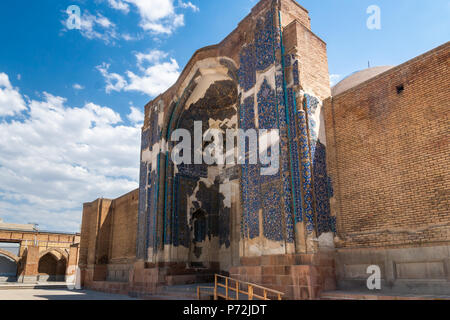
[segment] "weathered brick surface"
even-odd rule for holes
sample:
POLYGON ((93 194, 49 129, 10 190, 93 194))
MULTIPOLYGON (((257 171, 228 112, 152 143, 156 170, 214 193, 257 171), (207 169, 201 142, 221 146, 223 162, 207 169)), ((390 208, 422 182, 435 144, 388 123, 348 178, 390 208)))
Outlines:
MULTIPOLYGON (((297 20, 293 20, 290 24, 285 27, 283 33, 283 43, 288 53, 294 54, 298 58, 299 64, 298 68, 301 85, 301 89, 307 92, 312 93, 320 99, 324 99, 330 97, 330 82, 328 66, 327 47, 325 42, 316 35, 307 27, 297 20)), ((288 83, 291 79, 287 79, 288 83)))
POLYGON ((85 284, 90 287, 90 281, 96 281, 113 280, 128 281, 130 269, 135 260, 136 254, 137 217, 138 195, 138 189, 131 192, 117 199, 112 200, 106 199, 99 199, 91 203, 84 204, 80 248, 80 257, 79 264, 82 270, 91 268, 93 272, 83 272, 85 284))
POLYGON ((132 261, 135 257, 136 253, 136 239, 137 221, 138 199, 138 192, 136 191, 115 200, 114 203, 112 221, 111 248, 110 263, 116 263, 132 261))
POLYGON ((338 235, 342 241, 339 247, 378 247, 432 244, 450 241, 450 213, 449 209, 450 179, 449 117, 450 95, 450 44, 446 44, 390 70, 362 84, 325 101, 324 105, 327 140, 328 169, 333 180, 334 194, 332 201, 332 211, 337 217, 338 235), (405 89, 398 94, 397 87, 402 84, 405 89))

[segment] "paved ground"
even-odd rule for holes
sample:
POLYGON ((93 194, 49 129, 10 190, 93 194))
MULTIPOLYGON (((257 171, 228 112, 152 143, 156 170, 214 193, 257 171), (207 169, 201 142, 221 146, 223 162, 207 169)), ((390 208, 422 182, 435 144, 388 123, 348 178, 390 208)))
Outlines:
POLYGON ((72 290, 57 288, 59 289, 14 289, 0 290, 0 300, 136 300, 132 298, 127 296, 103 293, 85 290, 80 290, 70 291, 72 290))

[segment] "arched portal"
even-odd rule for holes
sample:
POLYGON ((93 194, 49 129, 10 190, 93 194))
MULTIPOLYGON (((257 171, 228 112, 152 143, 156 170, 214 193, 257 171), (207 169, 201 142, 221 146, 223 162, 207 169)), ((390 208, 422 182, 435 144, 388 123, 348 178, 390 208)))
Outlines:
POLYGON ((230 229, 236 230, 240 222, 239 210, 233 210, 232 203, 238 208, 239 198, 239 168, 234 164, 225 164, 218 160, 213 163, 200 159, 201 163, 196 162, 199 154, 207 153, 216 159, 222 155, 214 152, 215 146, 222 146, 224 154, 226 150, 226 130, 236 130, 238 126, 238 89, 236 71, 227 59, 199 62, 199 68, 192 72, 191 82, 187 83, 179 99, 164 110, 157 106, 153 108, 149 117, 152 129, 160 132, 143 133, 143 140, 149 135, 149 142, 144 143, 143 153, 146 158, 146 146, 153 150, 156 140, 162 146, 160 154, 152 159, 149 168, 147 187, 147 224, 149 232, 147 233, 148 259, 152 261, 185 263, 189 266, 200 266, 216 271, 227 271, 233 264, 233 255, 238 264, 239 256, 239 233, 231 235, 230 229), (190 136, 189 149, 180 150, 176 148, 184 138, 172 142, 172 134, 182 130, 190 136), (179 151, 180 156, 190 155, 190 163, 174 163, 172 156, 179 151), (209 131, 211 135, 207 140, 203 135, 209 131), (233 238, 236 245, 232 246, 233 238))
POLYGON ((65 281, 65 276, 67 267, 67 263, 66 259, 63 255, 56 251, 52 251, 43 254, 39 260, 38 270, 39 276, 39 281, 65 281))
POLYGON ((18 268, 17 261, 8 255, 7 255, 0 253, 0 282, 6 282, 15 281, 17 276, 17 270, 18 268))
MULTIPOLYGON (((174 254, 179 257, 184 255, 190 265, 215 269, 225 269, 225 265, 230 265, 231 261, 224 261, 221 266, 221 254, 229 260, 231 219, 230 221, 231 207, 224 201, 229 195, 225 186, 228 182, 226 171, 230 169, 224 164, 215 162, 211 164, 204 160, 200 163, 174 165, 170 158, 166 177, 167 187, 165 191, 166 206, 165 215, 165 243, 174 245, 174 254)), ((221 80, 209 84, 208 88, 202 97, 189 100, 172 126, 171 132, 178 129, 183 129, 190 133, 192 141, 191 157, 193 163, 196 159, 196 153, 205 153, 208 146, 221 145, 224 154, 226 150, 226 131, 237 129, 237 86, 232 80, 221 80), (195 141, 196 137, 195 122, 201 130, 201 134, 205 135, 207 131, 213 129, 222 136, 213 136, 210 141, 203 141, 200 150, 196 150, 195 141)), ((169 155, 171 155, 176 143, 169 142, 169 155)), ((212 147, 210 155, 215 156, 221 156, 215 154, 212 147)))
POLYGON ((20 261, 19 254, 20 243, 0 242, 0 282, 14 282, 17 280, 17 276, 19 269, 20 265, 20 261))

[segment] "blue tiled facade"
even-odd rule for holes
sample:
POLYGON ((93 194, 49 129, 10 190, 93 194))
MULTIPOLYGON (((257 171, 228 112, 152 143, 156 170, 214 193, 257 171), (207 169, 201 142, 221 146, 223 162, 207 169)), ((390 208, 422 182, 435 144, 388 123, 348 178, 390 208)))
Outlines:
MULTIPOLYGON (((149 162, 141 160, 140 169, 139 194, 138 217, 138 234, 137 257, 145 257, 146 255, 147 248, 154 248, 156 244, 156 240, 155 233, 149 230, 154 230, 156 223, 157 208, 156 207, 157 197, 154 191, 157 189, 157 172, 156 168, 152 168, 152 164, 149 162)), ((150 123, 152 124, 150 128, 142 132, 141 143, 141 152, 153 152, 154 145, 159 141, 159 136, 158 117, 156 112, 151 111, 150 116, 150 123)))
MULTIPOLYGON (((258 115, 258 124, 260 129, 269 129, 278 128, 280 132, 280 173, 274 177, 259 177, 259 187, 248 165, 243 166, 241 185, 243 212, 242 237, 251 239, 258 234, 258 211, 263 210, 263 234, 269 240, 294 242, 294 224, 304 221, 307 232, 311 233, 315 231, 319 234, 325 232, 334 231, 333 220, 330 216, 329 202, 331 183, 326 173, 325 148, 318 140, 317 127, 313 115, 319 105, 319 100, 312 96, 305 94, 304 105, 296 106, 296 91, 300 85, 299 60, 292 54, 284 54, 280 29, 276 24, 275 14, 271 11, 258 20, 254 43, 248 44, 241 52, 240 58, 239 83, 245 93, 254 88, 256 96, 258 115), (258 89, 256 85, 260 71, 264 71, 273 66, 275 73, 275 88, 271 88, 266 77, 258 89), (263 201, 252 201, 253 192, 259 192, 262 187, 263 201), (286 85, 287 72, 291 72, 291 85, 286 85), (270 223, 272 217, 284 223, 270 223), (278 181, 275 188, 269 183, 274 180, 278 181), (256 54, 249 53, 254 47, 256 54)), ((242 129, 251 128, 246 124, 254 122, 248 118, 251 113, 242 111, 253 107, 253 95, 241 104, 240 121, 242 129)))
MULTIPOLYGON (((335 219, 331 217, 329 200, 332 195, 332 183, 327 174, 325 145, 319 141, 317 124, 314 116, 321 102, 315 97, 308 94, 301 95, 301 83, 299 65, 300 57, 284 52, 282 36, 277 9, 271 9, 257 18, 252 41, 242 46, 239 57, 239 69, 235 73, 239 87, 238 110, 238 125, 240 129, 278 129, 280 134, 280 168, 277 174, 270 176, 261 176, 261 164, 249 164, 250 151, 246 149, 246 163, 240 167, 241 239, 254 239, 263 236, 269 240, 288 243, 294 243, 296 224, 303 223, 308 234, 330 232, 335 232, 335 219)), ((196 189, 198 202, 194 203, 192 210, 203 210, 206 214, 205 220, 192 220, 196 241, 202 241, 207 237, 218 236, 220 245, 230 246, 230 209, 220 205, 219 181, 208 187, 202 184, 201 178, 208 175, 208 165, 180 165, 175 168, 166 153, 151 148, 161 140, 162 130, 158 125, 158 110, 150 111, 150 129, 142 132, 142 151, 158 152, 157 163, 141 163, 140 173, 139 234, 146 233, 145 246, 138 244, 138 256, 145 256, 147 248, 159 249, 161 244, 190 247, 192 231, 186 222, 193 213, 187 211, 186 194, 191 195, 196 189)), ((174 107, 171 114, 178 122, 166 124, 169 136, 171 130, 188 125, 187 120, 201 120, 208 123, 201 111, 191 110, 192 115, 186 116, 174 107)))
POLYGON ((263 71, 273 65, 275 60, 275 43, 274 41, 275 37, 274 15, 273 10, 269 10, 264 18, 259 18, 256 26, 255 39, 256 67, 256 70, 263 71))
POLYGON ((238 72, 239 81, 240 87, 247 91, 255 85, 256 81, 256 60, 255 47, 252 43, 243 48, 240 55, 240 68, 238 72))
POLYGON ((297 114, 298 118, 297 118, 299 129, 299 141, 301 153, 300 159, 301 163, 301 176, 302 180, 303 200, 303 207, 306 223, 306 227, 307 231, 311 233, 315 230, 314 217, 313 201, 311 168, 310 151, 308 135, 305 112, 301 110, 297 114))
MULTIPOLYGON (((259 169, 259 165, 255 164, 249 164, 249 151, 246 149, 246 160, 242 167, 241 189, 242 197, 242 210, 243 208, 242 226, 241 230, 245 236, 251 239, 258 237, 260 232, 259 227, 259 209, 261 208, 260 203, 260 185, 259 180, 260 174, 259 169)), ((245 99, 240 107, 240 128, 244 130, 253 129, 257 128, 255 125, 254 98, 250 97, 245 99)), ((247 145, 246 143, 248 150, 248 142, 247 145)))
POLYGON ((326 148, 320 141, 317 143, 315 155, 313 160, 314 182, 314 189, 316 202, 317 220, 317 228, 319 234, 327 232, 334 232, 337 230, 335 226, 336 222, 330 214, 330 205, 329 200, 332 196, 332 190, 331 179, 327 176, 326 155, 326 148))

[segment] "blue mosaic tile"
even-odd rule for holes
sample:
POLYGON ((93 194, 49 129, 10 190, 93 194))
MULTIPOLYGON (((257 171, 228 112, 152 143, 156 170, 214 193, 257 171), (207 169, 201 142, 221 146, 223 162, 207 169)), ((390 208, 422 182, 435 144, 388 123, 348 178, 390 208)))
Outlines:
POLYGON ((300 84, 299 75, 299 64, 298 60, 296 60, 293 65, 293 79, 294 85, 298 85, 300 84))
POLYGON ((322 233, 335 231, 335 220, 332 219, 330 211, 330 180, 327 174, 326 157, 326 147, 319 141, 317 144, 315 156, 313 160, 314 180, 314 189, 316 202, 317 220, 317 224, 318 236, 322 233))
POLYGON ((145 249, 141 243, 145 243, 145 235, 146 231, 144 222, 146 218, 146 200, 145 202, 146 194, 146 186, 147 180, 146 182, 147 172, 147 164, 141 160, 140 167, 139 192, 138 213, 138 235, 140 242, 138 255, 143 258, 145 254, 145 249))
POLYGON ((258 71, 262 71, 274 64, 275 60, 274 49, 274 20, 273 11, 269 10, 264 20, 260 18, 257 23, 255 35, 255 45, 257 61, 256 66, 258 71))
MULTIPOLYGON (((278 128, 278 120, 276 100, 275 90, 271 87, 265 78, 257 95, 258 109, 259 129, 263 129, 270 130, 278 128)), ((266 175, 260 177, 260 183, 266 183, 280 178, 279 172, 274 175, 266 175)), ((271 149, 268 150, 268 155, 270 155, 271 149)))
MULTIPOLYGON (((283 74, 281 68, 277 68, 275 80, 276 80, 276 92, 278 108, 278 113, 280 136, 280 167, 282 178, 281 185, 282 197, 282 202, 280 206, 284 211, 286 241, 289 243, 294 243, 294 223, 292 191, 292 182, 290 168, 290 159, 289 146, 288 127, 286 117, 283 74)), ((280 42, 279 32, 277 34, 277 41, 280 42)), ((281 65, 281 60, 277 62, 281 65)), ((281 48, 277 45, 277 49, 281 48)))
POLYGON ((308 133, 310 141, 310 149, 311 159, 314 159, 318 137, 317 132, 317 125, 313 117, 319 105, 319 101, 317 98, 307 94, 305 94, 304 105, 304 109, 306 113, 307 117, 308 129, 308 133))
POLYGON ((308 138, 307 125, 306 120, 306 116, 305 111, 301 110, 296 114, 298 115, 299 137, 300 155, 301 165, 301 169, 303 196, 303 208, 305 216, 306 222, 306 228, 307 232, 312 233, 315 229, 313 204, 312 181, 310 153, 308 138))
POLYGON ((242 88, 246 91, 250 90, 255 85, 256 81, 256 64, 255 47, 252 43, 242 49, 240 55, 240 67, 238 71, 239 84, 241 88, 242 88))
POLYGON ((297 140, 294 138, 297 137, 296 112, 295 97, 295 91, 290 87, 287 91, 288 100, 289 120, 290 135, 291 137, 289 141, 290 146, 291 160, 291 168, 292 180, 295 203, 295 214, 294 212, 295 221, 299 222, 303 221, 302 210, 301 178, 299 164, 299 153, 297 140))
POLYGON ((266 238, 270 240, 276 241, 280 241, 284 240, 283 229, 282 225, 283 221, 279 204, 281 203, 281 198, 276 184, 272 184, 262 192, 264 193, 263 201, 263 233, 266 238))
MULTIPOLYGON (((174 212, 173 222, 172 243, 175 247, 179 246, 180 244, 179 229, 179 214, 178 214, 180 210, 180 200, 178 195, 174 200, 173 212, 174 212)), ((176 175, 174 181, 174 194, 180 195, 180 175, 176 175)))
POLYGON ((292 194, 292 187, 290 171, 287 128, 285 112, 285 106, 279 106, 280 132, 280 168, 282 176, 282 205, 279 207, 284 209, 284 219, 286 222, 286 241, 292 243, 294 240, 294 227, 293 223, 294 219, 293 215, 292 194))
POLYGON ((264 80, 257 95, 258 111, 259 129, 275 129, 278 127, 277 122, 277 113, 275 92, 272 88, 268 83, 267 79, 264 80))
POLYGON ((291 66, 292 62, 291 58, 291 54, 287 54, 284 56, 285 66, 286 68, 291 66))
MULTIPOLYGON (((259 165, 254 165, 248 164, 248 152, 246 152, 246 160, 245 164, 241 165, 242 174, 241 179, 242 204, 243 208, 243 224, 242 228, 243 236, 252 239, 259 236, 259 219, 260 199, 259 184, 260 170, 259 165)), ((255 129, 255 123, 254 102, 253 97, 247 97, 244 101, 240 108, 240 124, 242 130, 255 129)))
POLYGON ((151 141, 150 140, 151 136, 150 136, 152 132, 149 128, 148 130, 143 131, 141 137, 141 150, 144 150, 148 148, 151 141))

